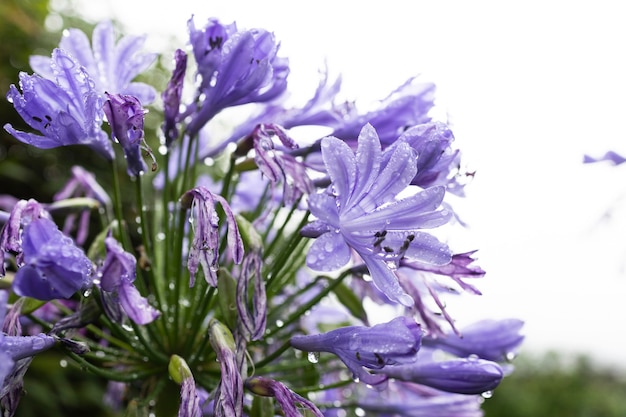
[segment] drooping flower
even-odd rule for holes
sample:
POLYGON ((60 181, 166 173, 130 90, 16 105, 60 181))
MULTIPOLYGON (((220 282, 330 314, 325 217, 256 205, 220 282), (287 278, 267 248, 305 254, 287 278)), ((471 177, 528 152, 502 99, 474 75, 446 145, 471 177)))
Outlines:
POLYGON ((193 223, 194 235, 189 252, 187 267, 190 273, 190 286, 194 285, 198 265, 202 266, 206 281, 213 287, 217 287, 217 272, 219 255, 218 251, 219 245, 219 219, 215 207, 216 202, 220 204, 224 211, 228 225, 228 232, 227 239, 233 261, 238 264, 242 261, 244 251, 243 244, 234 215, 227 202, 222 196, 212 193, 202 185, 186 192, 181 198, 180 202, 182 209, 191 209, 191 216, 193 223))
MULTIPOLYGON (((143 104, 150 104, 156 97, 156 91, 153 87, 141 82, 131 82, 137 75, 144 71, 155 61, 157 54, 141 52, 146 36, 125 36, 116 43, 113 26, 110 21, 102 21, 93 29, 91 47, 86 34, 79 29, 70 29, 65 32, 58 47, 74 58, 84 69, 93 81, 93 85, 99 96, 103 96, 105 92, 136 96, 143 104)), ((44 56, 31 56, 30 64, 34 71, 46 78, 52 79, 50 59, 44 56)))
POLYGON ((322 412, 310 401, 294 392, 282 383, 269 378, 258 376, 246 379, 245 383, 245 387, 255 394, 267 397, 274 397, 281 407, 286 417, 301 417, 302 413, 298 410, 297 403, 314 415, 318 417, 323 417, 322 412))
POLYGON ((21 263, 15 275, 13 283, 13 289, 18 295, 31 297, 41 300, 51 300, 61 298, 68 298, 81 289, 87 288, 91 284, 92 264, 83 251, 68 237, 63 234, 52 220, 44 217, 40 217, 32 220, 23 227, 21 263))
POLYGON ((242 264, 240 277, 237 281, 236 294, 236 299, 237 309, 239 316, 239 330, 246 341, 261 340, 265 332, 267 316, 267 298, 264 281, 261 270, 262 264, 262 259, 260 249, 247 254, 242 264), (251 302, 248 301, 250 290, 252 293, 251 302))
POLYGON ((104 240, 107 253, 104 263, 98 271, 101 289, 107 294, 104 303, 105 309, 116 321, 120 322, 119 305, 132 321, 141 325, 148 324, 160 316, 160 312, 151 306, 146 298, 141 295, 133 283, 136 277, 136 260, 133 255, 125 251, 113 237, 109 236, 104 240))
POLYGON ((497 387, 504 376, 503 370, 497 363, 482 359, 468 358, 466 359, 456 359, 441 361, 418 360, 413 363, 387 366, 381 369, 376 370, 376 372, 398 380, 417 383, 448 392, 463 394, 481 394, 497 387))
POLYGON ((20 141, 42 149, 73 145, 87 145, 109 159, 113 159, 113 151, 107 135, 101 128, 103 117, 102 100, 90 76, 71 55, 61 49, 55 49, 52 54, 50 74, 49 80, 38 75, 20 74, 20 86, 22 93, 12 84, 6 96, 18 113, 30 127, 39 131, 43 136, 14 129, 11 124, 4 125, 5 130, 20 141))
POLYGON ((198 65, 198 72, 202 79, 198 93, 198 101, 190 107, 191 120, 187 127, 187 133, 191 136, 195 136, 203 126, 224 108, 250 103, 270 101, 281 95, 286 89, 289 67, 286 59, 277 57, 278 45, 273 34, 262 29, 238 31, 235 25, 222 25, 215 19, 211 19, 206 27, 201 30, 196 29, 192 17, 189 21, 190 39, 198 65))
MULTIPOLYGON (((137 98, 133 96, 129 96, 105 93, 108 99, 104 103, 103 109, 107 117, 108 122, 111 126, 112 132, 112 136, 121 144, 127 163, 127 171, 130 177, 137 177, 145 172, 146 166, 141 155, 141 151, 142 147, 152 154, 145 143, 144 134, 144 116, 146 112, 137 98)), ((154 163, 152 171, 157 169, 154 163)))
POLYGON ((500 362, 512 360, 524 338, 520 331, 524 322, 518 319, 506 319, 502 320, 482 320, 460 330, 460 335, 453 333, 435 337, 427 336, 422 339, 423 344, 432 348, 441 349, 460 357, 476 356, 483 359, 500 362))
POLYGON ((416 174, 415 154, 407 143, 398 143, 389 153, 381 151, 380 142, 375 130, 369 124, 364 126, 359 136, 356 155, 345 142, 333 137, 322 139, 322 156, 332 184, 325 192, 314 194, 309 197, 309 209, 318 220, 306 226, 301 232, 306 236, 317 237, 307 254, 307 265, 315 270, 327 271, 336 269, 349 262, 352 248, 364 261, 375 284, 389 299, 411 307, 414 302, 399 284, 394 271, 401 259, 406 258, 436 265, 444 265, 450 262, 451 256, 448 247, 433 236, 418 230, 436 227, 447 222, 451 212, 440 207, 446 188, 439 186, 423 190, 403 199, 397 200, 396 196, 407 187, 416 174))
POLYGON ((243 379, 237 362, 236 345, 232 334, 228 328, 217 320, 211 320, 209 327, 210 344, 216 353, 221 370, 221 379, 217 390, 214 408, 214 412, 216 416, 224 416, 233 417, 243 415, 243 379))
POLYGON ((391 364, 406 363, 413 363, 417 358, 417 353, 421 344, 421 328, 416 322, 405 317, 399 317, 387 323, 378 324, 371 327, 357 326, 349 326, 336 329, 329 332, 317 335, 295 336, 291 337, 290 342, 294 348, 308 352, 329 352, 338 356, 353 373, 355 377, 367 384, 376 385, 383 383, 387 378, 383 375, 372 375, 366 369, 381 369, 391 364))
POLYGON ((183 83, 187 65, 187 54, 179 48, 175 53, 175 67, 173 71, 172 76, 161 96, 162 96, 164 111, 164 121, 162 127, 165 139, 165 143, 168 148, 179 135, 178 125, 183 83))

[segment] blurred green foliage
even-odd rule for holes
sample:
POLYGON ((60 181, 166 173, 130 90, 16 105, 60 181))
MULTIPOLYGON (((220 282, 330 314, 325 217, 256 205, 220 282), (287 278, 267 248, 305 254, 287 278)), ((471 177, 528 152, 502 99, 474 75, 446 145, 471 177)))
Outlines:
POLYGON ((552 352, 541 356, 521 356, 515 360, 515 372, 504 379, 500 386, 494 391, 494 396, 484 402, 485 417, 626 417, 626 369, 609 369, 593 363, 588 357, 580 356, 569 358, 561 354, 552 352))

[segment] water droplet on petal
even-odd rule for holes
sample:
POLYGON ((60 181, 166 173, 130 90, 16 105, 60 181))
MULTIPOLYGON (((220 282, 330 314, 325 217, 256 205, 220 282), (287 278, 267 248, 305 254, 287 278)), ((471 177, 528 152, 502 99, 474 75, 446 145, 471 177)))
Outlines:
POLYGON ((308 352, 307 357, 308 361, 312 363, 318 363, 319 359, 319 352, 308 352))
POLYGON ((484 392, 481 395, 482 397, 487 399, 492 397, 493 395, 493 391, 489 390, 484 392))

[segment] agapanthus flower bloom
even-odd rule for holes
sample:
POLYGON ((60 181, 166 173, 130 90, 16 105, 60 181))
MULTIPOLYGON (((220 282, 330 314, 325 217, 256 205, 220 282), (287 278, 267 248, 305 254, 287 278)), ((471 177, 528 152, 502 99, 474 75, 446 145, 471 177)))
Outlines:
POLYGON ((435 337, 426 336, 422 340, 424 346, 441 349, 460 357, 468 357, 473 356, 492 361, 509 361, 514 357, 524 338, 520 331, 523 326, 524 322, 518 319, 505 319, 503 320, 482 320, 460 330, 460 335, 453 333, 435 337))
POLYGON ((127 171, 130 176, 135 177, 140 175, 147 169, 141 155, 141 149, 143 144, 145 144, 144 133, 144 116, 146 112, 137 98, 132 96, 105 93, 108 99, 104 103, 103 109, 107 117, 108 122, 111 126, 112 132, 112 136, 121 144, 127 163, 127 171))
POLYGON ((21 245, 20 264, 13 281, 13 289, 18 295, 31 297, 41 300, 50 300, 70 297, 79 290, 91 286, 92 264, 81 248, 76 246, 72 240, 61 232, 53 221, 45 217, 40 217, 31 220, 23 228, 21 245))
POLYGON ((286 59, 277 57, 278 45, 273 34, 262 29, 238 31, 235 25, 222 25, 215 19, 211 19, 204 30, 197 30, 192 18, 189 22, 190 39, 198 65, 198 72, 202 78, 199 90, 200 100, 190 107, 191 120, 187 127, 187 133, 194 137, 203 126, 224 108, 249 103, 270 101, 281 95, 286 89, 286 80, 289 70, 286 59))
POLYGON ((234 215, 227 202, 222 196, 214 194, 204 187, 200 186, 190 190, 181 197, 181 206, 185 209, 190 209, 194 227, 194 236, 188 256, 188 269, 190 273, 190 286, 194 286, 195 276, 198 269, 198 264, 202 266, 206 281, 213 287, 217 287, 217 274, 219 254, 219 230, 218 217, 214 204, 219 203, 223 209, 228 223, 228 243, 231 249, 231 255, 236 264, 243 260, 243 244, 234 215))
POLYGON ((463 394, 480 394, 495 389, 504 376, 503 370, 497 363, 483 359, 469 358, 467 359, 456 359, 441 361, 426 361, 419 359, 413 363, 387 366, 375 371, 389 377, 404 381, 417 383, 448 392, 463 394))
POLYGON ((125 251, 121 246, 112 236, 105 238, 105 243, 107 254, 104 263, 97 273, 102 291, 111 295, 113 298, 108 304, 109 298, 105 299, 105 305, 113 317, 117 321, 121 321, 120 316, 117 312, 120 305, 131 320, 138 324, 146 324, 151 322, 160 316, 159 312, 149 304, 147 299, 141 296, 139 292, 133 283, 136 277, 136 260, 133 255, 125 251))
MULTIPOLYGON (((157 54, 141 52, 146 36, 126 36, 120 39, 116 45, 113 24, 109 21, 104 21, 96 25, 92 34, 91 47, 87 35, 79 29, 70 29, 64 32, 64 35, 60 42, 59 47, 75 59, 91 78, 93 86, 101 97, 105 92, 136 96, 143 104, 150 104, 156 97, 156 91, 153 87, 141 82, 131 82, 137 75, 144 71, 155 61, 157 54)), ((52 79, 49 58, 44 56, 31 56, 30 64, 34 71, 46 78, 52 79)))
POLYGON ((399 284, 394 272, 401 258, 406 258, 437 265, 450 263, 451 255, 448 247, 433 236, 417 230, 442 225, 450 219, 450 212, 440 207, 445 191, 444 187, 433 187, 399 200, 395 197, 407 187, 416 174, 416 156, 408 144, 402 141, 389 152, 382 152, 379 139, 373 127, 369 124, 364 126, 359 136, 356 155, 345 142, 333 137, 322 139, 322 156, 332 184, 327 191, 311 195, 309 199, 309 209, 318 220, 306 226, 301 232, 306 236, 317 237, 307 256, 307 265, 315 270, 327 271, 337 269, 345 265, 351 259, 351 248, 358 253, 366 265, 375 284, 389 299, 411 307, 414 302, 399 284))
POLYGON ((613 151, 607 151, 602 157, 597 158, 587 155, 584 156, 583 163, 593 163, 606 161, 611 163, 615 165, 619 165, 626 162, 626 158, 619 154, 613 151))
POLYGON ((387 323, 382 323, 371 327, 357 326, 349 326, 336 329, 329 332, 317 335, 293 336, 289 341, 294 348, 308 352, 329 352, 338 356, 361 382, 373 385, 379 385, 387 379, 384 375, 373 375, 365 369, 381 369, 391 364, 406 363, 413 363, 417 358, 417 353, 420 347, 422 334, 420 326, 412 320, 405 317, 399 317, 387 323))
POLYGON ((83 67, 70 55, 62 49, 55 49, 52 54, 50 74, 49 80, 38 75, 20 74, 20 82, 21 94, 15 86, 11 84, 7 97, 18 113, 30 127, 39 131, 43 136, 14 129, 9 123, 4 126, 5 130, 20 141, 42 149, 73 145, 88 145, 110 160, 114 157, 111 144, 106 134, 101 128, 103 117, 101 96, 95 88, 93 80, 83 67))
POLYGON ((299 404, 314 415, 318 417, 323 417, 322 413, 312 402, 290 390, 287 386, 277 381, 264 377, 257 376, 246 379, 245 383, 245 387, 252 392, 258 395, 269 397, 274 397, 281 407, 286 417, 299 417, 303 415, 295 404, 299 404))

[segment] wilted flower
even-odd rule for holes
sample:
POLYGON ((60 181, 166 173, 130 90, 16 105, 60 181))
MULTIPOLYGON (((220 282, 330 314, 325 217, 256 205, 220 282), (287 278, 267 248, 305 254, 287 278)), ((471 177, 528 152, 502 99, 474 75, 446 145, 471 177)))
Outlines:
POLYGON ((432 228, 446 223, 450 217, 450 211, 439 208, 446 190, 442 187, 432 187, 400 200, 395 197, 407 187, 416 174, 415 155, 407 143, 400 143, 390 152, 382 152, 376 131, 369 125, 365 125, 360 134, 356 154, 341 140, 331 137, 322 140, 322 156, 332 184, 328 191, 309 196, 309 209, 319 220, 306 226, 301 232, 306 236, 317 237, 307 256, 307 264, 314 270, 328 271, 340 268, 351 259, 351 248, 360 255, 366 265, 375 284, 388 298, 407 306, 413 305, 413 301, 400 286, 393 271, 401 259, 406 258, 437 265, 450 263, 451 255, 447 246, 431 235, 417 230, 425 228, 432 228))
POLYGON ((172 76, 162 94, 164 110, 164 120, 162 128, 165 138, 165 144, 169 147, 174 140, 178 137, 179 133, 178 126, 183 83, 187 65, 187 56, 185 52, 178 48, 175 53, 175 67, 173 71, 172 76))
POLYGON ((295 393, 282 383, 265 377, 256 376, 247 379, 245 382, 245 387, 252 392, 258 395, 269 397, 274 397, 281 407, 286 417, 301 417, 302 415, 295 404, 301 404, 305 409, 310 411, 314 415, 318 417, 323 417, 322 413, 312 402, 301 396, 295 393))

